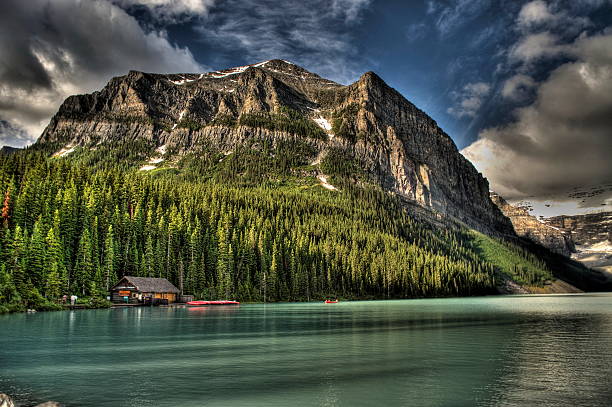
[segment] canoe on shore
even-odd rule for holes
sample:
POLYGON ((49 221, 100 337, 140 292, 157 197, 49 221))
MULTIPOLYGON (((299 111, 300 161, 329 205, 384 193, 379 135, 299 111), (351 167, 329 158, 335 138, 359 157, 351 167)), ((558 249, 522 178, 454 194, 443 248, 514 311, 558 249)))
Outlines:
POLYGON ((194 306, 211 305, 238 305, 241 303, 237 301, 224 300, 210 301, 201 300, 197 300, 195 301, 190 301, 185 304, 194 306))
POLYGON ((326 300, 325 303, 328 304, 338 303, 340 301, 336 300, 326 300))

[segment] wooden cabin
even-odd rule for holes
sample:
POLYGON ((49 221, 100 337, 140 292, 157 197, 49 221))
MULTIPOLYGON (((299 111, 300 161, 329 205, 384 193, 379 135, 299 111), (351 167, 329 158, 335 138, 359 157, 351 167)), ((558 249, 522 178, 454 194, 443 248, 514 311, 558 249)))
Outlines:
POLYGON ((124 276, 111 290, 111 301, 117 303, 131 303, 136 304, 140 303, 149 304, 157 304, 172 303, 176 302, 180 292, 178 288, 164 278, 137 277, 131 276, 124 276))

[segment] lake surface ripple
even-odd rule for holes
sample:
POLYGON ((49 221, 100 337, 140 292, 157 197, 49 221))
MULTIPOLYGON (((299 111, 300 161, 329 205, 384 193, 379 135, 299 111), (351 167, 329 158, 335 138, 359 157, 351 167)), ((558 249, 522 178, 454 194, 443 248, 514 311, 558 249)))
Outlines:
POLYGON ((612 295, 577 295, 521 296, 415 300, 347 302, 337 304, 307 303, 242 305, 238 307, 140 308, 0 315, 0 391, 31 402, 53 399, 71 406, 472 406, 612 406, 612 295))

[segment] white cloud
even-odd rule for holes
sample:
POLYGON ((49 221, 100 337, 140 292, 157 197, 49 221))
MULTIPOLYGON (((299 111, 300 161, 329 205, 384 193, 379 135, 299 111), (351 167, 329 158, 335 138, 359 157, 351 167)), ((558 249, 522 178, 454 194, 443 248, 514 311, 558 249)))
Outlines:
POLYGON ((524 27, 531 27, 531 26, 547 22, 557 19, 557 16, 552 14, 547 4, 542 0, 535 0, 523 5, 518 15, 517 22, 519 26, 524 27))
POLYGON ((426 24, 422 22, 418 23, 411 24, 407 27, 405 32, 407 40, 412 43, 417 41, 425 37, 428 28, 426 24))
POLYGON ((140 7, 148 10, 155 19, 159 22, 168 22, 173 23, 178 21, 182 18, 187 18, 195 16, 203 16, 207 15, 211 7, 213 7, 215 0, 109 0, 112 2, 124 8, 135 7, 140 7))
POLYGON ((431 1, 427 3, 427 12, 432 15, 436 15, 436 20, 435 25, 439 32, 443 36, 447 36, 457 29, 464 26, 482 14, 491 4, 488 0, 452 0, 450 1, 431 1))
POLYGON ((116 5, 100 0, 81 1, 77 0, 10 0, 0 19, 0 58, 3 62, 0 68, 0 119, 9 122, 13 128, 24 129, 29 135, 29 140, 15 137, 14 132, 0 131, 0 144, 22 145, 35 140, 64 99, 70 94, 90 92, 100 88, 113 76, 124 74, 133 69, 154 72, 171 72, 200 71, 205 69, 197 63, 188 49, 179 48, 169 42, 164 31, 144 31, 137 21, 116 5))
POLYGON ((361 14, 365 9, 369 7, 371 0, 332 0, 332 12, 337 15, 344 15, 345 21, 351 23, 359 20, 361 14))
POLYGON ((531 63, 543 58, 553 57, 563 53, 565 48, 559 43, 558 37, 548 32, 543 32, 535 34, 531 34, 524 37, 509 50, 509 59, 514 62, 518 62, 531 63))
POLYGON ((452 96, 455 101, 455 105, 447 109, 447 112, 459 118, 466 117, 474 117, 480 108, 483 102, 483 99, 490 93, 490 85, 483 82, 477 82, 475 83, 470 83, 464 86, 460 92, 453 92, 452 96))
POLYGON ((505 81, 501 91, 503 97, 509 99, 516 101, 523 101, 529 98, 532 93, 533 89, 536 85, 536 82, 529 76, 522 74, 516 74, 505 81))
POLYGON ((612 55, 612 33, 589 37, 581 37, 566 47, 566 51, 576 61, 564 63, 552 72, 548 78, 536 87, 537 91, 535 100, 531 105, 515 110, 516 120, 503 126, 492 127, 481 132, 478 140, 462 151, 489 179, 494 189, 509 198, 519 198, 533 195, 540 196, 558 193, 572 186, 603 184, 612 181, 612 167, 609 162, 612 149, 612 55))

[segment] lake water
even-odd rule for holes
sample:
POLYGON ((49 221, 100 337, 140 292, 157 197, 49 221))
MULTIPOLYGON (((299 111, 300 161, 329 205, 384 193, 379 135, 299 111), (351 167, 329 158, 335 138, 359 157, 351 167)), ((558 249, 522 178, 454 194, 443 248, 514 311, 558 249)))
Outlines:
POLYGON ((198 308, 141 308, 0 315, 0 390, 28 401, 57 400, 72 406, 460 406, 612 406, 612 295, 561 295, 557 296, 519 296, 418 300, 346 302, 337 304, 305 303, 198 308))

